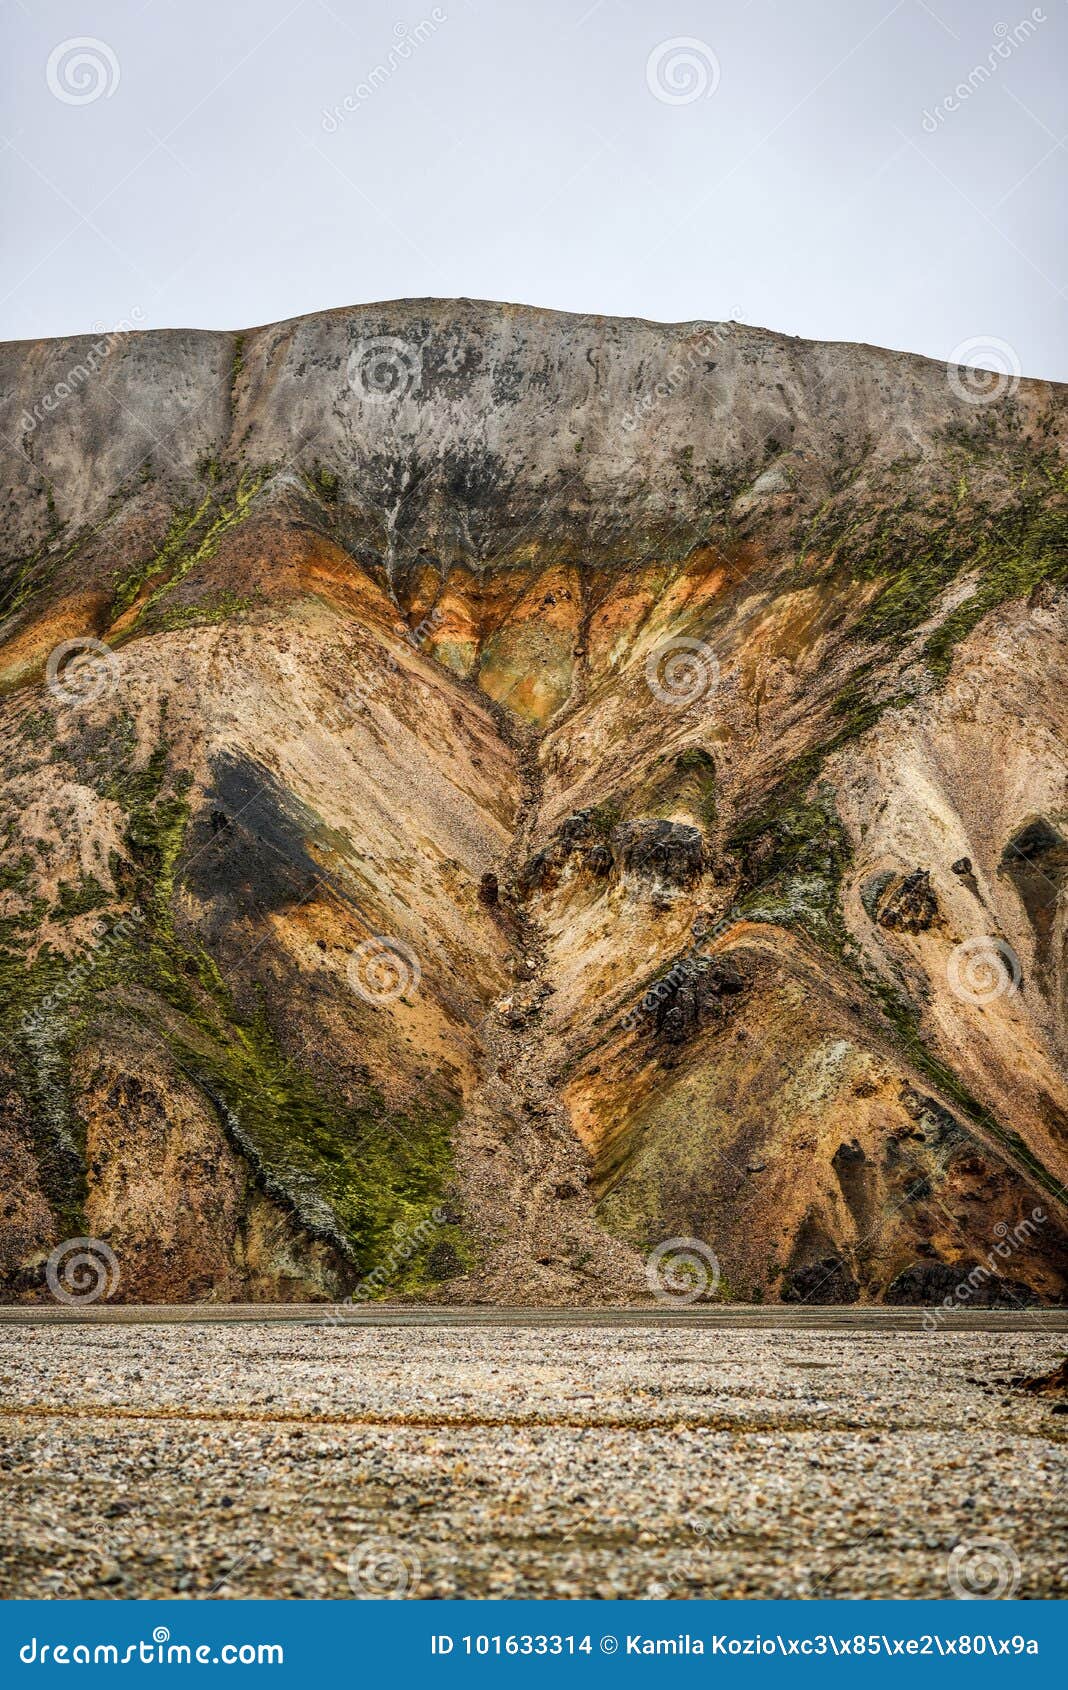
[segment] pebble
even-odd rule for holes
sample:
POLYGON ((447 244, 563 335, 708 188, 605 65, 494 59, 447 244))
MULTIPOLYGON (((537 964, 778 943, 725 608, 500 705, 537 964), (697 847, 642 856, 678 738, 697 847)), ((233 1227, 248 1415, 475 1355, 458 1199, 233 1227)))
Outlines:
POLYGON ((983 1536, 1001 1543, 1021 1598, 1067 1595, 1068 1462, 1057 1404, 1006 1388, 1010 1377, 1050 1371, 1064 1343, 1044 1334, 887 1334, 631 1328, 336 1328, 309 1316, 307 1325, 55 1327, 36 1345, 19 1329, 2 1330, 0 1597, 487 1597, 951 1597, 950 1551, 983 1536), (809 1380, 818 1368, 833 1388, 818 1396, 809 1380))

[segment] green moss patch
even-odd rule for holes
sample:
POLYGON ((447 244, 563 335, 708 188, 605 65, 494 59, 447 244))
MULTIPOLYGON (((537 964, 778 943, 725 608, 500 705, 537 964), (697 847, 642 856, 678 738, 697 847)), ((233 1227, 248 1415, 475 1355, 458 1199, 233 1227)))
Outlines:
MULTIPOLYGON (((157 627, 167 614, 181 616, 183 610, 159 613, 156 607, 196 568, 214 556, 225 535, 249 516, 253 501, 270 473, 269 466, 258 470, 242 472, 231 495, 224 498, 210 490, 197 506, 180 509, 174 516, 159 550, 116 583, 111 613, 113 622, 126 613, 141 598, 134 627, 148 621, 157 627)), ((133 628, 124 630, 122 638, 129 638, 133 628)))
MULTIPOLYGON (((170 770, 166 738, 138 765, 129 718, 116 718, 109 734, 83 749, 86 776, 125 811, 124 858, 113 863, 130 909, 106 921, 107 935, 83 958, 60 958, 46 946, 27 967, 24 936, 46 913, 40 905, 3 924, 0 934, 0 1033, 13 1047, 21 1085, 32 1106, 48 1196, 73 1228, 84 1196, 84 1145, 67 1096, 71 1058, 102 1012, 114 1006, 159 1043, 212 1104, 228 1137, 247 1159, 261 1188, 293 1214, 307 1233, 332 1244, 364 1278, 388 1262, 391 1276, 371 1281, 377 1291, 413 1290, 432 1282, 445 1244, 462 1263, 466 1250, 459 1224, 435 1220, 452 1182, 452 1134, 460 1110, 455 1099, 430 1086, 406 1112, 392 1111, 371 1087, 357 1105, 332 1095, 282 1049, 262 1002, 251 1012, 239 1010, 211 955, 176 925, 173 907, 175 877, 189 821, 188 778, 170 770)), ((103 907, 103 889, 90 880, 61 890, 63 915, 103 907)), ((27 864, 9 865, 9 876, 26 876, 27 864)))
POLYGON ((877 583, 878 589, 854 629, 863 640, 895 649, 920 625, 934 615, 942 595, 961 577, 975 575, 975 588, 961 606, 949 613, 928 641, 924 655, 937 675, 947 673, 954 648, 987 612, 1010 599, 1027 595, 1041 581, 1061 584, 1068 579, 1068 473, 1061 463, 1022 448, 1015 448, 998 466, 1007 485, 1007 497, 994 503, 972 494, 967 473, 932 491, 924 506, 889 489, 890 508, 874 522, 868 513, 875 494, 867 493, 865 505, 828 501, 813 520, 801 543, 799 570, 817 546, 828 560, 824 568, 857 581, 877 583))
POLYGON ((836 810, 833 786, 823 781, 810 796, 814 771, 808 757, 794 763, 769 800, 732 837, 728 846, 741 858, 745 887, 736 905, 738 914, 750 920, 803 928, 813 939, 841 954, 850 944, 841 906, 841 882, 852 856, 849 841, 836 810))

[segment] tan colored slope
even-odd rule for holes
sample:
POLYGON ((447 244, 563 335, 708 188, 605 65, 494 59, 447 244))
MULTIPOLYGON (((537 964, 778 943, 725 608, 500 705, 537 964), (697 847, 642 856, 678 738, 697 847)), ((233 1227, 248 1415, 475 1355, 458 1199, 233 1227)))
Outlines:
MULTIPOLYGON (((265 607, 216 625, 117 641, 117 693, 52 722, 80 748, 51 766, 68 806, 62 859, 55 858, 48 815, 26 803, 37 776, 29 770, 10 787, 23 838, 38 841, 37 893, 92 871, 121 898, 122 808, 80 781, 79 755, 121 713, 136 723, 135 763, 166 741, 168 768, 187 777, 190 814, 170 898, 179 932, 213 958, 239 1019, 262 1015, 280 1054, 350 1106, 374 1092, 399 1119, 431 1089, 453 1112, 454 1171, 439 1195, 467 1243, 445 1258, 457 1295, 537 1302, 640 1295, 642 1254, 663 1235, 713 1240, 729 1295, 881 1296, 904 1269, 982 1258, 984 1244, 1051 1202, 1008 1143, 960 1115, 955 1096, 914 1063, 852 969, 804 936, 732 913, 741 888, 725 835, 749 788, 809 741, 798 688, 832 688, 840 626, 789 594, 769 598, 756 566, 730 568, 715 554, 602 583, 598 600, 554 570, 485 599, 467 584, 481 636, 480 683, 502 702, 495 717, 433 657, 442 619, 404 638, 389 598, 330 545, 273 532, 246 528, 210 564, 218 580, 262 581, 265 607), (574 861, 533 891, 523 880, 529 858, 581 804, 602 809, 604 838, 626 821, 656 815, 702 830, 709 855, 696 884, 665 888, 639 867, 596 876, 574 861), (641 994, 695 946, 738 967, 744 986, 677 1044, 663 1039, 641 994), (557 626, 570 589, 585 599, 565 707, 540 742, 526 740, 529 698, 510 699, 507 675, 560 672, 552 652, 507 663, 531 629, 557 626), (690 707, 650 695, 648 666, 660 643, 685 629, 717 637, 716 683, 690 707), (353 992, 349 969, 358 946, 384 933, 419 957, 418 988, 379 1006, 353 992), (634 1248, 620 1253, 592 1222, 591 1198, 606 1229, 634 1248), (479 897, 487 874, 502 882, 496 906, 479 897)), ((1057 1180, 1064 1170, 1062 1031, 1055 1012, 1064 976, 1038 977, 1019 897, 998 878, 997 848, 1031 807, 1055 810, 1062 787, 1060 723, 1043 710, 1021 739, 1020 726, 1062 645, 1057 615, 1019 609, 963 646, 947 690, 890 714, 828 765, 854 857, 841 891, 847 926, 888 980, 896 966, 931 1005, 921 1025, 925 1045, 1057 1180), (948 864, 970 856, 990 919, 1025 959, 1021 995, 974 1011, 945 992, 946 955, 976 924, 971 894, 948 864), (891 934, 865 914, 859 890, 872 874, 930 868, 940 911, 932 931, 891 934)), ((157 1109, 201 1077, 173 1009, 135 979, 120 981, 91 1020, 75 1066, 74 1115, 86 1129, 86 1224, 122 1242, 127 1295, 323 1295, 352 1282, 328 1206, 284 1149, 233 1183, 247 1146, 210 1107, 176 1119, 159 1157, 137 1148, 128 1087, 154 1047, 157 1109)), ((1057 1297, 1066 1258, 1057 1218, 1015 1250, 1005 1279, 1057 1297)), ((75 951, 84 930, 44 923, 38 938, 75 951)))
MULTIPOLYGON (((871 996, 857 964, 763 921, 757 926, 735 914, 738 887, 722 857, 693 888, 673 890, 668 903, 618 877, 598 881, 573 859, 541 905, 559 983, 555 1021, 575 1055, 566 1093, 578 1132, 596 1159, 605 1223, 638 1242, 677 1233, 713 1241, 734 1296, 789 1290, 790 1275, 827 1259, 847 1264, 824 1275, 829 1300, 848 1276, 861 1295, 878 1294, 915 1263, 986 1260, 1008 1231, 1041 1215, 1004 1271, 1058 1298, 1067 1265, 1062 1187, 1068 1170, 1068 1089, 1065 1082, 1063 913, 1057 917, 1040 962, 1028 914, 1001 861, 1006 840, 1033 814, 1063 815, 1066 789, 1061 693, 1035 692, 1065 657, 1064 622, 1056 613, 1018 607, 961 646, 947 691, 890 714, 826 766, 854 854, 842 889, 847 929, 880 981, 903 982, 920 1011, 915 1035, 945 1075, 911 1059, 908 1043, 871 996), (745 987, 679 1044, 657 1035, 656 981, 693 950, 737 966, 745 987), (871 919, 860 896, 875 875, 903 877, 928 870, 938 907, 928 931, 896 932, 871 919), (979 974, 996 940, 1011 947, 1023 967, 1019 988, 973 1003, 949 987, 955 947, 987 937, 979 974), (977 1121, 960 1108, 961 1090, 979 1104, 977 1121), (1031 1154, 1049 1178, 1034 1178, 1031 1154)), ((663 731, 627 735, 627 778, 615 790, 650 788, 649 770, 688 742, 715 753, 717 803, 724 809, 751 766, 739 752, 733 670, 726 665, 717 692, 698 710, 663 710, 663 731)), ((619 689, 558 730, 592 766, 600 746, 618 739, 619 689)), ((762 734, 790 757, 789 688, 777 719, 764 692, 762 734)), ((678 821, 702 820, 682 778, 676 803, 663 807, 678 821)), ((544 759, 554 774, 560 763, 553 734, 544 759)))
MULTIPOLYGON (((160 985, 165 968, 142 944, 149 920, 136 927, 131 963, 96 996, 74 1038, 72 1079, 62 1103, 65 1133, 84 1140, 86 1224, 113 1239, 125 1266, 124 1295, 145 1296, 168 1284, 183 1295, 285 1294, 287 1282, 333 1290, 353 1275, 341 1262, 253 1268, 249 1254, 256 1181, 228 1204, 206 1192, 222 1190, 220 1164, 248 1142, 268 1160, 260 1185, 300 1221, 337 1230, 320 1191, 303 1188, 301 1147, 261 1141, 261 1108, 254 1069, 269 1047, 273 1064, 298 1064, 323 1096, 358 1110, 372 1100, 387 1132, 431 1107, 454 1119, 477 1069, 481 1015, 507 980, 508 936, 478 901, 478 882, 506 850, 517 793, 514 764, 491 719, 392 628, 397 614, 366 579, 350 576, 345 595, 296 598, 279 616, 264 610, 244 622, 139 638, 117 649, 113 690, 91 704, 55 708, 47 695, 14 695, 11 710, 27 705, 57 748, 48 765, 50 799, 34 807, 42 773, 31 742, 28 766, 8 780, 6 813, 27 867, 4 899, 8 915, 23 912, 96 874, 103 904, 90 915, 36 917, 30 958, 59 954, 58 981, 139 895, 142 910, 160 891, 131 846, 122 786, 162 751, 166 772, 160 794, 182 793, 177 862, 168 871, 165 948, 193 982, 187 1010, 160 985), (203 1097, 218 1069, 212 1019, 220 1015, 250 1090, 246 1118, 227 1122, 233 1099, 214 1092, 215 1120, 203 1097), (158 1156, 138 1143, 128 1088, 141 1085, 146 1051, 154 1051, 155 1120, 170 1136, 158 1156), (393 997, 393 977, 366 954, 380 936, 398 943, 413 988, 393 997), (189 1221, 201 1243, 200 1259, 176 1244, 161 1268, 155 1246, 189 1221), (179 1093, 200 1080, 200 1109, 169 1110, 167 1072, 179 1093), (231 1213, 245 1205, 238 1251, 231 1213), (58 795, 66 806, 63 832, 54 834, 58 795)), ((341 1134, 359 1160, 359 1122, 341 1134)), ((313 571, 321 590, 332 586, 319 558, 313 571)))

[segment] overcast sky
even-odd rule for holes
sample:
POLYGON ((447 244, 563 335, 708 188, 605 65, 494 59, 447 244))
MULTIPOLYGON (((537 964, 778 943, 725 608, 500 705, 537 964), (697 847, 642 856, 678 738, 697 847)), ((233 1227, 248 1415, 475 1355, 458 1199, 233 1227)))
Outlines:
POLYGON ((121 325, 243 327, 331 306, 398 297, 462 295, 665 320, 733 318, 809 337, 865 341, 947 357, 964 343, 1007 342, 1027 374, 1068 379, 1065 205, 1068 31, 1065 0, 897 0, 736 0, 719 5, 662 0, 127 0, 0 0, 4 28, 2 158, 5 265, 0 291, 0 339, 52 336, 121 325))

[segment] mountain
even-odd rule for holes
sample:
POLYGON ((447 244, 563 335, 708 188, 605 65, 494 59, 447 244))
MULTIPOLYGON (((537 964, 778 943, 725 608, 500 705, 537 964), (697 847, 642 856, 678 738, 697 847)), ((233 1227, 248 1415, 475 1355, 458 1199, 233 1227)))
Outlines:
POLYGON ((814 344, 733 323, 648 324, 473 302, 413 302, 332 311, 243 333, 155 332, 0 346, 4 505, 0 663, 4 774, 0 812, 0 1281, 8 1298, 109 1293, 121 1300, 362 1298, 386 1292, 447 1300, 575 1304, 649 1297, 980 1303, 1062 1300, 1068 1274, 1066 1009, 1068 389, 866 347, 814 344), (98 1268, 64 1264, 62 1244, 92 1239, 98 1268))

